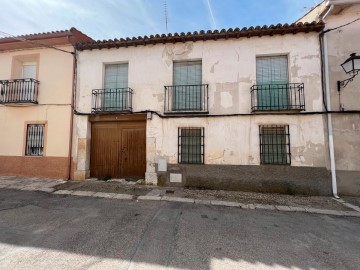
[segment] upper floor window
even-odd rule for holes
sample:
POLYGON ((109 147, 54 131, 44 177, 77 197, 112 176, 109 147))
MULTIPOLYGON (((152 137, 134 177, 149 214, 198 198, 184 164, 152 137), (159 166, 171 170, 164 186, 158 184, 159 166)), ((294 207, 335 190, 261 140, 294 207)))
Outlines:
POLYGON ((30 78, 34 79, 38 76, 36 76, 37 66, 35 62, 24 62, 22 66, 22 78, 25 79, 30 79, 30 78))
POLYGON ((131 110, 130 106, 131 102, 131 96, 132 90, 128 88, 128 63, 123 63, 121 64, 109 64, 105 65, 104 82, 104 89, 98 89, 94 90, 95 92, 95 111, 120 111, 131 110))
POLYGON ((182 61, 182 62, 173 62, 173 86, 165 86, 165 112, 207 112, 208 85, 202 84, 202 61, 182 61))
POLYGON ((287 87, 288 85, 288 61, 287 56, 267 56, 265 57, 257 57, 256 62, 256 80, 258 87, 257 100, 259 109, 264 110, 272 110, 287 109, 288 101, 287 87))
POLYGON ((256 85, 251 86, 251 95, 252 111, 263 110, 305 110, 304 83, 289 83, 288 64, 288 56, 262 56, 256 58, 256 85))

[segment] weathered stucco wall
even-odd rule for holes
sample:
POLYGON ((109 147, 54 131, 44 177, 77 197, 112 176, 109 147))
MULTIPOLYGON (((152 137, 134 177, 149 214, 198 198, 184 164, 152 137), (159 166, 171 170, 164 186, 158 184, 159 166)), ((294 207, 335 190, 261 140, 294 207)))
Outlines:
POLYGON ((289 81, 295 83, 305 83, 306 111, 318 111, 322 109, 321 82, 318 39, 316 33, 300 34, 293 35, 256 37, 227 40, 190 42, 184 43, 151 45, 125 48, 85 51, 79 52, 78 63, 78 111, 91 113, 91 89, 103 88, 104 64, 109 63, 129 63, 129 87, 133 88, 135 92, 133 96, 133 111, 139 111, 149 109, 157 111, 163 111, 164 103, 164 86, 172 85, 173 73, 173 61, 184 60, 202 60, 202 68, 203 84, 209 84, 209 108, 210 114, 250 113, 250 87, 256 83, 256 56, 269 55, 289 55, 289 81))
MULTIPOLYGON (((346 111, 353 110, 360 111, 360 77, 359 75, 343 89, 341 91, 340 100, 337 88, 337 81, 346 79, 351 77, 342 70, 341 64, 354 52, 360 55, 359 43, 360 37, 360 20, 349 25, 330 32, 326 34, 328 39, 328 46, 330 74, 331 105, 333 110, 340 110, 341 108, 346 111)), ((333 124, 336 166, 339 190, 340 194, 360 194, 360 113, 352 114, 338 114, 333 116, 333 124)), ((337 12, 331 13, 327 18, 326 28, 330 29, 348 23, 360 17, 360 4, 347 6, 341 8, 337 8, 337 12)))
MULTIPOLYGON (((65 178, 67 174, 70 131, 72 85, 73 81, 73 58, 70 54, 66 54, 52 49, 32 49, 0 53, 0 80, 14 79, 19 78, 14 70, 13 60, 17 57, 26 57, 30 55, 36 55, 38 62, 37 78, 40 82, 38 96, 38 104, 26 106, 16 106, 9 104, 5 106, 0 105, 0 156, 3 162, 3 167, 0 166, 0 174, 11 174, 34 175, 34 169, 38 176, 55 177, 60 177, 65 178), (46 128, 44 154, 45 158, 33 157, 24 157, 25 153, 26 133, 26 123, 36 123, 37 122, 46 123, 46 128), (11 159, 12 169, 10 169, 10 163, 4 164, 7 159, 11 159), (58 165, 54 167, 53 164, 57 162, 53 158, 58 158, 58 165), (47 164, 52 164, 53 168, 46 168, 47 164), (45 157, 50 157, 53 159, 48 161, 45 157), (27 169, 21 168, 25 166, 27 169)), ((62 46, 61 49, 71 51, 74 49, 70 46, 62 46)))
MULTIPOLYGON (((306 111, 322 111, 322 102, 319 48, 318 37, 315 33, 282 36, 246 38, 235 40, 224 40, 156 45, 86 51, 81 51, 78 58, 77 111, 84 113, 91 113, 91 89, 103 88, 104 65, 108 63, 129 63, 129 87, 134 88, 133 103, 133 111, 153 110, 163 113, 164 103, 164 86, 172 85, 173 73, 173 61, 184 60, 202 60, 203 84, 209 84, 209 114, 251 114, 251 104, 250 87, 256 83, 256 56, 271 55, 288 55, 290 83, 305 83, 306 111)), ((205 164, 252 165, 259 165, 259 125, 268 124, 290 125, 292 166, 301 167, 326 167, 323 118, 319 115, 297 115, 287 116, 274 113, 268 116, 244 116, 222 117, 161 118, 153 114, 152 119, 147 121, 147 168, 146 178, 148 182, 157 183, 156 164, 160 158, 164 158, 171 164, 177 164, 177 145, 178 127, 205 127, 205 164)), ((89 172, 89 150, 91 131, 87 116, 77 116, 73 155, 78 167, 79 178, 84 178, 89 172), (80 142, 87 142, 87 146, 82 147, 80 142)))

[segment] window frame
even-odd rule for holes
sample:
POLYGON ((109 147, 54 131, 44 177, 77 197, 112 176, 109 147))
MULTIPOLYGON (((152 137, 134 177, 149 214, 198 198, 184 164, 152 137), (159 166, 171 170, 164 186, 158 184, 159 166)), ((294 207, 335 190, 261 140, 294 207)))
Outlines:
MULTIPOLYGON (((205 164, 205 136, 204 127, 179 127, 178 130, 178 163, 181 164, 199 164, 197 165, 205 164), (194 137, 200 139, 200 145, 195 145, 196 148, 199 147, 200 151, 197 151, 200 153, 196 153, 195 158, 195 160, 199 158, 199 162, 193 162, 193 160, 189 161, 189 156, 187 161, 184 161, 182 156, 183 152, 184 152, 182 147, 184 146, 183 142, 183 138, 186 138, 187 136, 184 136, 183 133, 185 131, 189 131, 191 130, 196 130, 200 131, 200 136, 192 136, 194 137)), ((193 158, 195 156, 192 156, 192 160, 193 158)), ((189 145, 192 146, 194 145, 189 145)))
POLYGON ((47 142, 47 134, 48 122, 46 121, 26 121, 24 124, 24 130, 23 149, 23 156, 28 157, 36 157, 34 158, 44 157, 46 156, 47 142), (27 138, 28 140, 27 134, 28 126, 31 125, 42 125, 44 126, 43 133, 43 148, 42 155, 27 155, 27 138))
POLYGON ((290 130, 289 125, 259 125, 259 137, 260 159, 260 165, 291 165, 291 153, 290 134, 290 130), (277 142, 273 143, 274 136, 274 132, 271 136, 272 143, 265 143, 266 138, 265 135, 266 135, 265 130, 267 129, 279 130, 282 129, 283 131, 278 134, 278 131, 276 131, 275 136, 276 141, 277 142), (285 148, 279 154, 278 150, 274 151, 274 146, 277 147, 285 148), (278 144, 278 138, 282 138, 279 136, 285 136, 281 140, 285 142, 278 144), (265 160, 271 156, 271 160, 265 160), (279 158, 280 158, 282 162, 279 162, 279 158))

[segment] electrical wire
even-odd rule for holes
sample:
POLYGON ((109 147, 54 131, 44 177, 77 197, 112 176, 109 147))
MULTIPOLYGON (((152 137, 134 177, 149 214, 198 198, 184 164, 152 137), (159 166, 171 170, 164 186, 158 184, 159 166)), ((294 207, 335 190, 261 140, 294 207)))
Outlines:
POLYGON ((347 26, 353 23, 355 23, 355 22, 360 20, 360 18, 358 18, 354 20, 345 24, 341 25, 337 27, 325 30, 320 33, 323 34, 324 34, 331 31, 336 30, 343 27, 347 26))
POLYGON ((60 49, 53 46, 37 42, 35 42, 19 36, 15 36, 13 35, 0 30, 0 35, 1 35, 7 38, 11 38, 16 40, 25 42, 30 43, 34 45, 35 45, 52 49, 66 53, 72 54, 73 56, 74 52, 72 52, 60 49))

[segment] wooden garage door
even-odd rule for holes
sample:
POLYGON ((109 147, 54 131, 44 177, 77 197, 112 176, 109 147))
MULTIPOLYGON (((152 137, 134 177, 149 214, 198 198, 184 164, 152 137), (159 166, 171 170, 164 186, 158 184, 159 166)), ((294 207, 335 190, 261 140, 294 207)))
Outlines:
POLYGON ((146 166, 146 121, 139 121, 129 122, 125 121, 123 122, 96 122, 92 124, 91 150, 90 165, 90 172, 92 177, 96 177, 100 179, 107 177, 116 178, 144 178, 146 166))

